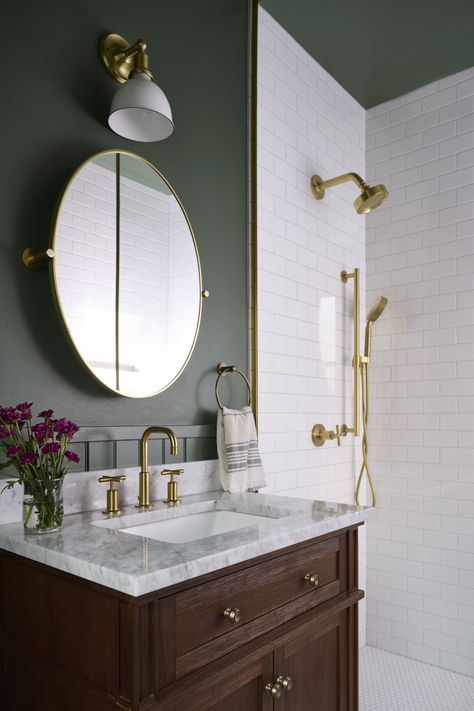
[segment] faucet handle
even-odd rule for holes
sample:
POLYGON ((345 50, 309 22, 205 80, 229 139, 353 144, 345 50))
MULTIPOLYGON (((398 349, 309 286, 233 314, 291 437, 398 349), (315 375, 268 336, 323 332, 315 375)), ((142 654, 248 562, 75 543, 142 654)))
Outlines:
POLYGON ((164 501, 170 505, 176 505, 180 503, 180 500, 178 496, 178 484, 175 480, 174 476, 180 476, 184 474, 184 469, 164 469, 160 472, 162 476, 169 476, 170 480, 167 486, 167 500, 164 501))
POLYGON ((110 482, 111 484, 111 488, 113 488, 113 484, 117 482, 118 483, 122 483, 126 480, 126 476, 122 475, 118 476, 101 476, 98 480, 99 483, 106 483, 110 482))
POLYGON ((120 514, 119 501, 119 491, 113 486, 117 483, 122 483, 126 480, 126 476, 122 475, 118 476, 101 476, 98 480, 99 483, 109 483, 110 487, 107 491, 107 501, 106 510, 102 512, 106 515, 116 514, 120 514))
POLYGON ((172 482, 174 479, 174 475, 179 476, 184 474, 184 469, 180 468, 182 469, 164 469, 161 471, 161 475, 164 476, 170 476, 172 482))

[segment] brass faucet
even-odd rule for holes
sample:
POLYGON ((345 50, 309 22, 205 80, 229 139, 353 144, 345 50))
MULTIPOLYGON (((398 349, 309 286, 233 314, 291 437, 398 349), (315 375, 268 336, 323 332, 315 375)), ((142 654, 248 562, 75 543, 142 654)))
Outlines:
POLYGON ((139 492, 137 508, 148 508, 151 506, 150 499, 150 474, 148 470, 148 442, 151 435, 157 433, 161 433, 167 435, 170 441, 170 450, 172 455, 176 455, 178 448, 176 435, 169 427, 151 426, 146 429, 143 434, 141 439, 140 450, 141 454, 140 459, 139 488, 139 492))

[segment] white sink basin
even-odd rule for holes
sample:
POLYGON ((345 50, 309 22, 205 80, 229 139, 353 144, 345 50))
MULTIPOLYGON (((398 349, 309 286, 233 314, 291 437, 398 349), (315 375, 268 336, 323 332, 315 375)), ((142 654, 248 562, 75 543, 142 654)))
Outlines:
POLYGON ((270 517, 224 510, 213 510, 181 516, 174 518, 136 525, 117 529, 122 532, 172 543, 185 543, 251 526, 259 525, 274 518, 270 517))
POLYGON ((91 521, 92 525, 120 532, 170 543, 185 543, 245 528, 264 525, 295 514, 294 510, 280 506, 265 507, 256 502, 248 503, 238 501, 219 501, 211 500, 184 504, 178 507, 168 508, 163 507, 137 512, 131 507, 128 513, 102 520, 91 521))

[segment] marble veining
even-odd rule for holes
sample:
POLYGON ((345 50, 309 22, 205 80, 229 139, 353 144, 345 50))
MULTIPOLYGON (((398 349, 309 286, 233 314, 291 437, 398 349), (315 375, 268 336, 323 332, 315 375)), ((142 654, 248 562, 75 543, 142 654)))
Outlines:
POLYGON ((62 532, 40 536, 25 535, 20 523, 0 525, 0 548, 133 596, 138 596, 173 585, 245 560, 367 520, 374 509, 344 504, 253 493, 231 494, 219 491, 202 493, 183 497, 182 507, 169 508, 162 501, 154 502, 154 511, 167 518, 214 508, 262 515, 262 523, 237 530, 182 544, 167 543, 121 532, 120 527, 149 521, 150 512, 139 512, 132 506, 123 508, 123 515, 107 521, 113 528, 103 527, 104 517, 101 511, 84 512, 65 516, 62 532))

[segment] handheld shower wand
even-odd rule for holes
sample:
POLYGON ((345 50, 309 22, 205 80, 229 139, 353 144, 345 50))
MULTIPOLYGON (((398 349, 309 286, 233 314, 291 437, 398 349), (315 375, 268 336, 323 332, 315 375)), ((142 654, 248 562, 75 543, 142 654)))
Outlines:
POLYGON ((384 310, 388 302, 387 297, 381 296, 368 314, 365 332, 365 340, 364 355, 361 359, 360 369, 362 400, 362 421, 363 425, 362 444, 362 452, 363 460, 357 483, 355 494, 356 503, 360 504, 359 498, 360 490, 364 474, 366 472, 371 492, 373 507, 376 503, 376 497, 375 490, 368 462, 368 430, 369 408, 369 393, 368 366, 370 362, 371 355, 372 333, 373 323, 377 320, 384 310))

